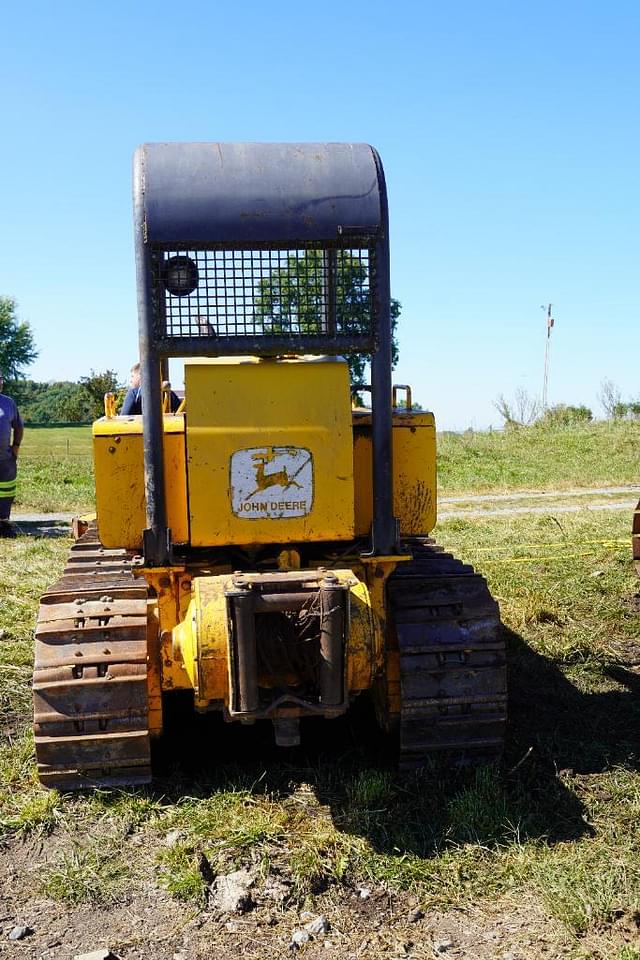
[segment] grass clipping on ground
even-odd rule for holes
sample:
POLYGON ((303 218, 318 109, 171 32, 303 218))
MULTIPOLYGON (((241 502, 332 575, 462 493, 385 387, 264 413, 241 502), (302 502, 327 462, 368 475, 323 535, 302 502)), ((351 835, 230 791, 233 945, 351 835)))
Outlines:
POLYGON ((304 902, 331 886, 354 888, 362 884, 412 891, 424 907, 448 907, 530 891, 576 936, 587 936, 615 922, 620 913, 640 911, 640 776, 637 753, 640 736, 640 616, 628 541, 629 518, 621 514, 583 512, 575 515, 451 520, 440 525, 438 539, 449 550, 477 565, 500 603, 509 645, 510 717, 507 750, 503 767, 456 774, 437 766, 408 781, 374 765, 366 731, 355 732, 337 748, 296 763, 203 763, 196 776, 180 767, 179 755, 171 772, 149 790, 70 797, 40 790, 35 779, 30 719, 31 632, 40 593, 56 576, 68 548, 67 541, 21 539, 4 543, 0 563, 0 727, 0 840, 37 833, 55 836, 52 853, 35 871, 43 894, 69 903, 125 901, 138 884, 151 883, 197 908, 206 904, 211 876, 249 865, 261 882, 280 877, 292 903, 304 902))

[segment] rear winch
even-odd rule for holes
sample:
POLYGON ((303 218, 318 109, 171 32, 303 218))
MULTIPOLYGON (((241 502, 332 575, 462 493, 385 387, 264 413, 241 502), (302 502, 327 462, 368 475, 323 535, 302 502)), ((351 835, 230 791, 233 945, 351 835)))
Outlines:
POLYGON ((375 622, 367 608, 368 594, 365 585, 354 577, 351 570, 328 571, 316 570, 257 574, 253 573, 194 578, 187 617, 173 630, 173 656, 181 660, 196 692, 196 710, 222 709, 227 719, 250 724, 259 719, 272 719, 278 743, 291 744, 298 741, 297 727, 300 716, 336 717, 346 712, 349 705, 348 667, 351 632, 355 633, 354 658, 366 648, 368 661, 372 663, 375 646, 375 622))

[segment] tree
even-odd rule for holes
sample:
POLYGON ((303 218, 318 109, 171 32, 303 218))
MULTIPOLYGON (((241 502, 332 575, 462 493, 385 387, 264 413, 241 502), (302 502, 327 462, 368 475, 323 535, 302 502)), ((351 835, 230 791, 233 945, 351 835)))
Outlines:
POLYGON ((104 395, 109 392, 118 394, 120 387, 116 372, 112 370, 107 370, 101 373, 97 373, 92 369, 89 376, 81 377, 79 382, 84 392, 87 412, 87 419, 91 420, 96 419, 104 415, 104 395))
POLYGON ((622 396, 620 391, 616 384, 608 379, 604 379, 601 384, 598 397, 608 419, 620 418, 620 407, 622 403, 622 396))
POLYGON ((630 400, 625 402, 620 400, 614 406, 611 414, 612 418, 617 420, 628 419, 640 419, 640 400, 630 400))
POLYGON ((30 423, 88 422, 90 418, 86 409, 86 397, 80 384, 69 382, 40 383, 29 380, 21 380, 12 385, 11 394, 18 404, 23 420, 30 423))
POLYGON ((598 397, 608 419, 620 420, 625 419, 640 420, 640 398, 623 401, 621 392, 615 383, 608 379, 604 379, 601 384, 598 397))
MULTIPOLYGON (((110 390, 115 377, 112 371, 97 375, 92 372, 91 376, 81 378, 81 382, 62 381, 43 383, 26 379, 17 381, 11 384, 10 389, 11 396, 16 400, 23 420, 27 423, 87 423, 104 414, 103 393, 110 390)), ((125 388, 116 388, 117 396, 116 405, 121 404, 125 388)))
POLYGON ((494 404, 499 414, 503 417, 506 427, 530 426, 537 418, 540 412, 540 405, 537 399, 530 395, 520 386, 516 391, 514 401, 508 401, 501 393, 494 404))
POLYGON ((17 317, 17 303, 12 297, 0 296, 0 367, 6 379, 15 380, 20 376, 23 368, 31 364, 38 355, 36 350, 31 329, 27 321, 19 321, 17 317))
MULTIPOLYGON (((321 334, 323 328, 327 290, 325 261, 326 253, 318 250, 308 250, 301 256, 293 255, 287 258, 287 264, 274 270, 260 281, 254 303, 254 316, 270 331, 277 333, 321 334)), ((348 251, 338 250, 336 256, 336 325, 342 333, 358 333, 368 331, 370 308, 369 274, 367 265, 348 251)), ((362 383, 368 356, 360 354, 347 354, 352 383, 362 383)), ((396 365, 398 358, 396 330, 401 308, 399 301, 391 299, 392 350, 392 366, 396 365)))

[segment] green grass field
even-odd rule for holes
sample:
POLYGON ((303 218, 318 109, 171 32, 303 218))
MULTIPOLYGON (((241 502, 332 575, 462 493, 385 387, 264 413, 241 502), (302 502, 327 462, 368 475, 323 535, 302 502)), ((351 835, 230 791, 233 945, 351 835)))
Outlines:
POLYGON ((91 427, 87 426, 56 428, 26 426, 19 462, 18 494, 13 512, 86 512, 92 510, 95 502, 91 445, 91 427))
MULTIPOLYGON (((584 510, 576 514, 448 519, 438 525, 438 541, 483 572, 500 604, 509 648, 510 698, 506 756, 502 768, 455 774, 437 767, 407 782, 375 763, 375 742, 361 737, 363 718, 337 727, 323 749, 266 759, 250 749, 244 764, 217 746, 221 760, 213 764, 210 753, 195 769, 182 758, 182 742, 153 788, 80 797, 41 791, 36 782, 30 718, 32 631, 39 595, 61 570, 69 544, 65 538, 4 540, 0 553, 0 834, 6 857, 21 838, 52 835, 52 855, 31 872, 39 892, 55 901, 104 907, 150 888, 162 889, 197 913, 206 902, 203 856, 215 874, 247 864, 258 865, 262 876, 286 876, 293 904, 312 907, 320 890, 350 891, 362 884, 411 891, 422 908, 463 909, 471 903, 500 904, 506 898, 534 898, 570 938, 569 956, 638 960, 638 951, 615 931, 640 910, 640 599, 630 557, 630 514, 584 510), (179 839, 168 848, 164 838, 173 830, 179 839)), ((637 483, 638 425, 597 425, 567 435, 541 438, 528 434, 442 438, 445 491, 637 483), (479 489, 469 479, 473 462, 482 478, 479 489)), ((90 506, 89 433, 83 428, 75 431, 29 431, 24 446, 23 474, 41 510, 90 506), (64 475, 74 479, 59 491, 64 475)), ((241 730, 239 744, 251 743, 252 732, 241 730)))
POLYGON ((562 427, 534 427, 489 433, 468 432, 461 434, 443 433, 438 435, 438 470, 440 494, 502 492, 527 489, 535 490, 581 488, 611 485, 636 484, 640 481, 640 421, 607 421, 562 427))
MULTIPOLYGON (((640 422, 611 421, 572 427, 538 428, 490 433, 438 434, 439 494, 502 492, 526 489, 563 489, 639 483, 640 477, 640 422)), ((21 454, 18 495, 15 510, 19 512, 85 512, 94 508, 90 426, 59 428, 27 428, 21 454)))

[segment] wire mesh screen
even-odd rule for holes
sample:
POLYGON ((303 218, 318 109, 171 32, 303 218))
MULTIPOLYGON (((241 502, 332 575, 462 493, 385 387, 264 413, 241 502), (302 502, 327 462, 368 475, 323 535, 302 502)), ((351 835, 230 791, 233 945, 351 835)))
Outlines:
POLYGON ((218 249, 158 251, 156 255, 156 281, 159 335, 171 338, 218 337, 222 338, 293 337, 301 339, 325 335, 332 339, 373 335, 372 278, 373 256, 368 248, 296 249, 269 249, 243 250, 218 249))

